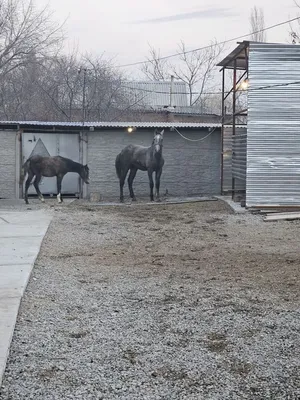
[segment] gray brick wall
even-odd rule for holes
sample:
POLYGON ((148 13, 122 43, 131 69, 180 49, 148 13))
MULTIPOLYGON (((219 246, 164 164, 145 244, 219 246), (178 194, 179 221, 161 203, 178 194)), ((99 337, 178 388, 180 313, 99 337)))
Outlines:
MULTIPOLYGON (((178 133, 165 130, 163 154, 165 159, 165 164, 161 180, 161 194, 165 194, 166 188, 171 196, 207 194, 219 194, 221 189, 220 180, 220 166, 221 136, 219 128, 207 138, 199 142, 190 142, 180 137, 178 133)), ((119 196, 119 187, 114 165, 116 155, 129 143, 150 146, 153 136, 153 130, 138 130, 132 134, 128 134, 124 129, 98 132, 88 132, 88 164, 90 169, 91 181, 88 192, 100 192, 104 197, 119 196)), ((138 171, 134 184, 134 189, 137 197, 148 195, 149 191, 148 177, 146 172, 138 171)), ((196 131, 198 132, 181 129, 181 133, 192 139, 197 139, 205 136, 209 133, 207 129, 196 131)), ((128 186, 126 182, 124 195, 128 196, 128 186)))
POLYGON ((0 198, 15 198, 15 194, 16 154, 16 136, 15 132, 0 131, 0 198))
MULTIPOLYGON (((221 135, 219 128, 207 138, 199 142, 190 142, 182 138, 175 132, 165 131, 163 152, 165 163, 161 180, 161 194, 165 194, 166 188, 171 196, 207 194, 219 194, 221 189, 220 176, 221 135)), ((129 134, 123 130, 113 130, 115 131, 89 132, 88 137, 88 164, 90 168, 91 180, 89 187, 89 193, 100 192, 103 197, 119 196, 119 186, 114 164, 116 156, 127 144, 132 143, 147 146, 151 144, 153 136, 153 130, 145 131, 139 131, 129 134)), ((134 189, 137 197, 148 196, 149 192, 148 176, 146 172, 138 171, 134 184, 134 189)), ((208 129, 203 129, 197 132, 181 130, 183 134, 192 139, 197 139, 208 135, 208 129)), ((128 187, 126 182, 124 195, 128 196, 128 187)))

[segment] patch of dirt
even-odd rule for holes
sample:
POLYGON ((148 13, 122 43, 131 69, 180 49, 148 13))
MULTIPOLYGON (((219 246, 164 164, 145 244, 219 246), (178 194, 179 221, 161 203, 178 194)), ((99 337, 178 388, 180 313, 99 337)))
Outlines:
POLYGON ((21 306, 11 350, 0 396, 1 400, 69 398, 75 399, 96 398, 133 400, 162 398, 180 400, 285 399, 299 397, 300 355, 299 295, 300 291, 299 222, 264 223, 259 216, 233 214, 226 205, 218 201, 172 205, 152 205, 101 207, 72 203, 69 207, 58 208, 44 242, 21 306))

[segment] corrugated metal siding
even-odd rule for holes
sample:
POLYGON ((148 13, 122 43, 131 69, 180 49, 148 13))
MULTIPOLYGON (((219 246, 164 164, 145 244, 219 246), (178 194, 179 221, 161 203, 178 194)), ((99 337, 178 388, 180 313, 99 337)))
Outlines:
POLYGON ((263 44, 251 43, 249 55, 249 79, 248 112, 247 166, 247 182, 246 203, 247 207, 258 206, 279 206, 300 205, 300 84, 274 87, 261 90, 252 90, 269 85, 287 84, 291 82, 300 80, 300 46, 294 45, 263 44))
MULTIPOLYGON (((144 105, 150 107, 164 107, 170 105, 170 92, 171 82, 163 81, 128 81, 123 83, 123 88, 129 92, 132 99, 135 103, 140 101, 140 105, 144 105)), ((173 93, 172 100, 173 106, 188 106, 188 92, 186 84, 183 82, 173 82, 173 93)))
MULTIPOLYGON (((165 160, 165 164, 161 180, 161 195, 167 191, 171 195, 179 195, 220 194, 220 161, 221 139, 220 130, 217 130, 201 142, 189 142, 183 139, 175 132, 165 131, 163 153, 165 160)), ((153 136, 153 130, 137 132, 130 135, 120 130, 97 133, 88 132, 88 164, 90 169, 91 181, 89 188, 89 193, 99 192, 104 196, 119 197, 119 185, 114 166, 116 155, 128 144, 132 143, 147 146, 151 144, 153 136)), ((137 197, 150 195, 147 172, 138 171, 134 184, 134 188, 137 197)), ((185 130, 180 132, 188 137, 194 139, 206 136, 208 131, 203 129, 197 132, 185 130)), ((124 194, 128 196, 128 187, 126 182, 124 194)))
POLYGON ((226 193, 226 192, 230 192, 232 188, 232 127, 228 126, 229 127, 224 127, 223 134, 223 186, 222 191, 226 193))
POLYGON ((244 182, 244 190, 246 186, 246 181, 247 159, 247 129, 236 129, 236 133, 233 137, 233 142, 232 165, 232 173, 234 178, 240 180, 244 182))
POLYGON ((242 153, 246 153, 246 149, 243 149, 243 146, 246 146, 246 141, 247 129, 238 127, 236 129, 236 134, 233 141, 232 130, 232 126, 225 126, 223 133, 223 192, 232 192, 232 180, 234 171, 234 167, 236 172, 234 177, 237 179, 235 183, 235 188, 239 190, 245 190, 245 183, 239 181, 240 179, 238 168, 238 164, 241 158, 244 157, 243 161, 244 173, 246 175, 246 156, 242 155, 242 153), (235 151, 235 156, 233 157, 232 151, 235 151))
POLYGON ((7 198, 11 199, 15 198, 16 184, 16 133, 14 132, 0 131, 0 198, 7 198))

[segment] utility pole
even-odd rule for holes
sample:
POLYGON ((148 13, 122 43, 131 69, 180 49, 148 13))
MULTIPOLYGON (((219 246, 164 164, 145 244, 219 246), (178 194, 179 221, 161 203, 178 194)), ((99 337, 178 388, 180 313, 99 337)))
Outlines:
POLYGON ((80 67, 78 71, 79 75, 82 71, 83 73, 83 92, 82 109, 82 125, 84 126, 86 118, 86 104, 85 106, 86 98, 86 82, 87 68, 84 68, 80 67))
POLYGON ((173 102, 174 86, 174 77, 175 76, 171 75, 170 91, 170 102, 169 106, 172 107, 173 107, 173 102))

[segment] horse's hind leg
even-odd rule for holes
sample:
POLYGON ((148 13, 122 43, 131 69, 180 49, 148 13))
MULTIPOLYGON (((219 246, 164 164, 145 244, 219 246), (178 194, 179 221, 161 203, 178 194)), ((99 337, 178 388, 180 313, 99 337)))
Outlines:
POLYGON ((28 172, 28 176, 25 184, 25 192, 24 199, 26 204, 29 204, 28 199, 28 190, 32 180, 34 176, 35 175, 30 172, 28 172))
POLYGON ((128 168, 124 170, 123 170, 119 178, 120 190, 120 202, 124 202, 124 194, 123 192, 125 181, 129 168, 128 168))
POLYGON ((61 195, 61 187, 63 176, 57 176, 57 197, 58 203, 62 203, 63 201, 63 199, 61 195))
POLYGON ((33 184, 38 195, 38 198, 43 202, 45 202, 44 198, 39 188, 39 184, 41 180, 41 175, 36 175, 36 176, 34 180, 33 184))
POLYGON ((133 186, 133 181, 136 175, 137 171, 137 169, 136 168, 132 168, 130 171, 130 173, 128 179, 128 184, 129 188, 130 196, 134 202, 135 201, 136 201, 135 195, 134 194, 132 184, 133 186))
POLYGON ((124 195, 123 190, 126 177, 126 173, 124 177, 123 175, 119 178, 120 182, 119 181, 120 188, 120 202, 124 202, 124 195))

